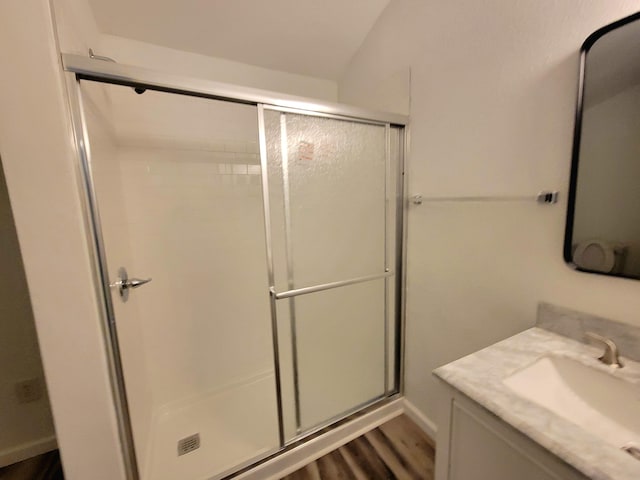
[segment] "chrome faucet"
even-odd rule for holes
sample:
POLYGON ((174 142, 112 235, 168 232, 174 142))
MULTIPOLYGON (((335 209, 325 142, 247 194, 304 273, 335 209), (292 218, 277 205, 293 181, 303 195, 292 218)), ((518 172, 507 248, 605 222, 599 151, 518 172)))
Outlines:
POLYGON ((622 361, 620 361, 618 349, 616 344, 611 339, 592 332, 587 331, 585 335, 589 339, 601 343, 605 348, 604 354, 598 358, 602 363, 619 368, 623 367, 622 361))

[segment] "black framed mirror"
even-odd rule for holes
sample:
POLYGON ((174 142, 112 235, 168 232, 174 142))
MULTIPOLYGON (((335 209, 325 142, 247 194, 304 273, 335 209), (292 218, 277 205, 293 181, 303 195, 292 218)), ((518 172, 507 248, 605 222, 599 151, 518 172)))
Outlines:
POLYGON ((640 12, 599 29, 588 37, 581 48, 581 61, 571 175, 564 248, 564 258, 572 267, 585 272, 640 279, 640 12))

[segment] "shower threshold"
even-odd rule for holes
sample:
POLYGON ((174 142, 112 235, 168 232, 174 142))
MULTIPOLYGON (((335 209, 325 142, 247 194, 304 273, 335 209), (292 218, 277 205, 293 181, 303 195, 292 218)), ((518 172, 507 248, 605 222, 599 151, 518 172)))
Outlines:
POLYGON ((269 479, 274 480, 289 474, 326 453, 354 439, 372 429, 399 415, 404 411, 403 398, 400 394, 394 394, 390 396, 380 398, 357 407, 310 430, 293 439, 278 451, 254 460, 235 469, 211 480, 262 480, 269 479))

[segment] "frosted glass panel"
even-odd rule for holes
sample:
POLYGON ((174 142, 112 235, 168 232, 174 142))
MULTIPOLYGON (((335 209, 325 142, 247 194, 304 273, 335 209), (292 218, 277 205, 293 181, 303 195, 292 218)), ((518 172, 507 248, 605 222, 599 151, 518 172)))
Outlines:
MULTIPOLYGON (((396 129, 390 129, 389 146, 391 154, 388 163, 386 130, 383 126, 266 110, 265 118, 276 290, 281 291, 382 273, 388 265, 391 271, 396 269, 396 210, 401 201, 398 196, 401 133, 396 129)), ((385 395, 385 358, 388 362, 387 381, 390 390, 394 388, 396 290, 394 276, 386 280, 382 279, 277 301, 285 433, 288 439, 385 395), (385 314, 391 321, 385 333, 385 314)))
POLYGON ((91 150, 92 169, 101 216, 110 280, 116 281, 119 267, 126 267, 131 277, 152 277, 154 281, 131 292, 125 304, 114 291, 114 306, 137 455, 143 479, 164 480, 210 478, 279 447, 271 323, 264 241, 264 225, 256 107, 152 91, 137 95, 132 88, 82 81, 82 90, 91 150), (179 441, 199 434, 201 447, 178 457, 179 441))
MULTIPOLYGON (((295 320, 301 429, 305 431, 334 417, 383 395, 384 390, 384 280, 377 280, 278 301, 278 314, 281 325, 295 320), (290 300, 294 303, 295 319, 290 318, 290 300)), ((293 419, 289 413, 287 433, 290 437, 293 419)))
POLYGON ((276 253, 276 288, 280 290, 312 285, 384 272, 385 226, 385 192, 386 148, 385 127, 290 113, 266 112, 269 144, 268 152, 272 210, 275 214, 275 228, 282 227, 273 242, 276 253))

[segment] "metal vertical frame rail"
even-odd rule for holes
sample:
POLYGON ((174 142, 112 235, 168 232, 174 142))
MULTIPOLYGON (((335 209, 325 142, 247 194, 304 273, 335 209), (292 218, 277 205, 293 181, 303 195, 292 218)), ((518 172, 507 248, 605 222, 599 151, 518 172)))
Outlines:
POLYGON ((94 247, 88 246, 92 256, 92 265, 95 277, 101 279, 96 284, 96 293, 100 310, 101 327, 103 331, 109 374, 118 430, 123 456, 124 469, 128 479, 133 480, 140 479, 127 396, 112 299, 106 254, 95 187, 92 174, 91 153, 86 120, 84 112, 80 81, 74 74, 66 73, 66 85, 73 128, 75 145, 78 156, 78 176, 81 183, 82 200, 85 213, 85 224, 94 247))
POLYGON ((261 174, 263 198, 263 204, 265 235, 265 246, 267 262, 272 333, 277 404, 278 426, 279 441, 281 449, 285 444, 284 422, 283 411, 281 367, 280 364, 277 312, 275 293, 275 282, 273 252, 272 241, 272 232, 269 189, 266 132, 264 113, 264 105, 258 104, 258 127, 261 174))
MULTIPOLYGON (((384 125, 385 147, 385 166, 384 189, 384 268, 385 272, 390 272, 389 259, 389 204, 391 159, 390 145, 391 141, 390 124, 384 125)), ((384 277, 384 346, 383 350, 384 358, 384 394, 389 395, 389 277, 384 277)))
POLYGON ((408 203, 405 193, 407 186, 407 160, 409 144, 409 132, 407 126, 399 131, 400 136, 398 144, 399 152, 399 159, 397 167, 396 218, 396 230, 395 261, 396 265, 395 290, 395 321, 396 325, 395 346, 395 373, 394 377, 397 393, 404 394, 405 338, 406 292, 406 277, 407 253, 405 247, 407 240, 408 232, 407 225, 408 203))
MULTIPOLYGON (((289 156, 287 126, 287 120, 286 113, 280 112, 281 158, 283 190, 285 240, 287 283, 289 291, 295 289, 293 255, 290 179, 289 164, 290 160, 289 156)), ((297 328, 295 304, 295 298, 290 296, 289 301, 290 331, 292 354, 292 367, 294 394, 294 400, 296 431, 297 435, 301 433, 301 413, 299 379, 299 370, 297 340, 297 328)))

